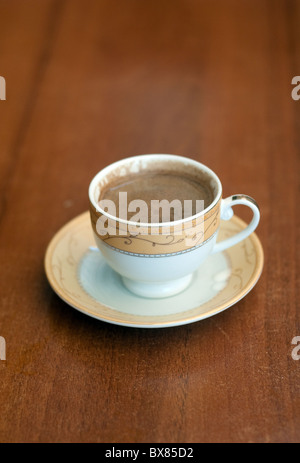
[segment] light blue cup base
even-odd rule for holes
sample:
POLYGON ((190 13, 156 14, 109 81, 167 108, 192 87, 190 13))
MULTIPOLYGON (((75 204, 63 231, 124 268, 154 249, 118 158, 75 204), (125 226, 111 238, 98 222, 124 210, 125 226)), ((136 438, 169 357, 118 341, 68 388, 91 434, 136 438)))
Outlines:
POLYGON ((183 291, 188 287, 191 282, 193 278, 193 273, 182 278, 176 280, 160 282, 150 283, 132 280, 125 277, 121 277, 124 285, 128 290, 137 295, 142 297, 149 298, 163 298, 172 296, 178 294, 183 291))

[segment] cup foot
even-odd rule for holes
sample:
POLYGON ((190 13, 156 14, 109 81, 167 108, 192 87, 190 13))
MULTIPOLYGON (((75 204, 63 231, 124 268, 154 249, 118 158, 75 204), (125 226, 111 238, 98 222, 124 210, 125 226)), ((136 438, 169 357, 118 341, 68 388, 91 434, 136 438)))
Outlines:
POLYGON ((190 274, 180 279, 164 282, 153 282, 149 283, 145 282, 141 282, 122 277, 123 283, 128 290, 137 295, 142 297, 149 298, 163 298, 172 296, 177 294, 181 292, 187 288, 191 282, 194 274, 190 274))

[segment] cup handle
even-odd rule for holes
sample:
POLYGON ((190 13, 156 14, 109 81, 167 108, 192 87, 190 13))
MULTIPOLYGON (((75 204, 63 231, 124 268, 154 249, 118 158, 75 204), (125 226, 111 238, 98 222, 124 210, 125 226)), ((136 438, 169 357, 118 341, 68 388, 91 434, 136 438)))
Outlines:
POLYGON ((251 222, 245 229, 231 237, 222 241, 217 243, 214 247, 212 252, 215 253, 222 251, 233 246, 243 240, 247 238, 256 228, 260 220, 260 213, 258 205, 254 199, 249 196, 240 194, 238 195, 234 195, 222 200, 221 207, 221 220, 230 220, 234 214, 232 206, 241 204, 249 207, 253 212, 253 217, 251 222))

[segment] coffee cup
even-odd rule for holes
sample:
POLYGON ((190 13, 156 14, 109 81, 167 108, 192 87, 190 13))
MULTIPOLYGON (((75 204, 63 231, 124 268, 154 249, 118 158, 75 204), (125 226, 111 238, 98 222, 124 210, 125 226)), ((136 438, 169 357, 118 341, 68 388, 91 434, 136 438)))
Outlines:
MULTIPOLYGON (((260 219, 259 207, 254 199, 244 194, 237 194, 223 199, 221 182, 216 174, 207 166, 189 158, 168 154, 147 154, 123 159, 106 167, 97 174, 90 183, 89 191, 90 213, 95 242, 107 264, 120 275, 126 288, 138 296, 149 298, 161 298, 175 295, 187 288, 191 282, 194 274, 211 254, 223 251, 248 237, 256 228, 260 219), (155 180, 160 177, 161 172, 164 176, 165 189, 168 193, 168 184, 173 182, 172 188, 176 190, 176 182, 188 178, 193 187, 199 185, 199 191, 205 190, 206 202, 200 198, 199 202, 203 207, 194 213, 174 217, 168 221, 157 221, 149 220, 149 209, 145 219, 141 221, 141 205, 148 209, 149 204, 139 198, 124 205, 124 196, 118 195, 122 200, 123 212, 120 213, 121 207, 110 209, 103 198, 103 192, 120 190, 128 184, 143 185, 144 178, 150 178, 155 192, 155 180), (233 236, 219 242, 217 240, 221 220, 229 220, 233 215, 232 207, 240 204, 249 207, 253 212, 253 218, 247 227, 233 236), (138 206, 136 215, 128 217, 127 213, 137 202, 138 206)), ((181 199, 189 199, 184 197, 184 187, 180 187, 181 199)), ((169 201, 169 206, 174 209, 174 203, 169 201)), ((138 191, 133 190, 138 195, 138 191)))

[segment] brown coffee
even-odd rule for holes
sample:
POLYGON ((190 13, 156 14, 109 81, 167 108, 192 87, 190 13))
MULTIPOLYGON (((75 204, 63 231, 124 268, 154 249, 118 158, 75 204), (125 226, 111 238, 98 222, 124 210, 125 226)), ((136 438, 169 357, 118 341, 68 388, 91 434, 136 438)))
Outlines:
MULTIPOLYGON (((142 200, 147 204, 148 210, 148 217, 147 221, 151 223, 151 211, 152 201, 159 201, 166 200, 170 203, 175 200, 179 200, 184 208, 184 201, 189 200, 192 207, 188 216, 194 215, 198 212, 196 200, 204 200, 204 208, 207 208, 212 202, 214 198, 214 193, 210 183, 210 179, 204 176, 200 179, 189 173, 182 173, 176 170, 170 171, 153 170, 149 171, 146 170, 139 173, 126 175, 122 177, 110 181, 108 185, 102 187, 99 200, 108 200, 113 201, 116 206, 116 213, 119 217, 119 193, 127 193, 127 204, 134 200, 142 200)), ((177 217, 174 218, 174 211, 171 207, 170 214, 170 221, 177 220, 177 217)), ((128 221, 135 214, 128 212, 128 221)), ((159 222, 165 221, 160 213, 159 218, 159 222)))

